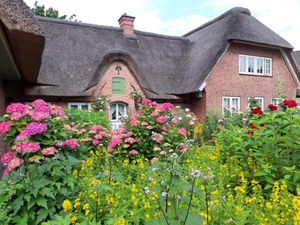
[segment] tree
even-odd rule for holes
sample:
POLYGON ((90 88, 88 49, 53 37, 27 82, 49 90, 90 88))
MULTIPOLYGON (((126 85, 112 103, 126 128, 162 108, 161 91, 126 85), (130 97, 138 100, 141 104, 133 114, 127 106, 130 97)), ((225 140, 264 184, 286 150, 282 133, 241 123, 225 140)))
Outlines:
MULTIPOLYGON (((36 15, 44 17, 47 17, 61 19, 67 19, 67 15, 63 15, 61 16, 59 15, 59 11, 51 7, 47 9, 46 9, 44 5, 40 5, 39 6, 38 1, 36 1, 33 8, 31 8, 31 11, 36 15)), ((72 21, 81 22, 74 18, 77 16, 75 14, 71 14, 73 15, 69 16, 68 20, 72 21)))

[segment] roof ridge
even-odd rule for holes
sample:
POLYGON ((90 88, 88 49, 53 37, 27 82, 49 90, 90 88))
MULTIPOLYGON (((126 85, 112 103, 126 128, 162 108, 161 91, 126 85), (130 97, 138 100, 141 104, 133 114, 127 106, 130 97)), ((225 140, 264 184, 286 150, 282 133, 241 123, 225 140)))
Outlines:
POLYGON ((121 31, 122 30, 118 27, 116 27, 105 25, 100 25, 88 23, 80 22, 71 21, 62 19, 53 18, 38 16, 34 16, 40 21, 44 21, 56 23, 61 24, 65 24, 77 26, 86 27, 95 28, 106 29, 113 30, 117 30, 121 31))
POLYGON ((138 34, 144 35, 142 36, 156 37, 168 39, 173 39, 177 40, 190 41, 188 38, 180 36, 167 35, 163 34, 149 32, 136 30, 134 31, 138 34))
MULTIPOLYGON (((88 23, 77 22, 66 20, 53 18, 37 16, 35 17, 40 21, 44 21, 56 23, 61 24, 65 24, 77 26, 85 27, 102 29, 115 30, 122 31, 122 29, 118 27, 109 26, 105 25, 100 25, 88 23)), ((149 32, 137 30, 135 30, 135 33, 138 34, 145 36, 153 37, 157 37, 161 38, 170 39, 180 40, 189 41, 186 37, 169 35, 162 34, 149 32)))
POLYGON ((251 15, 251 13, 249 9, 241 7, 235 7, 229 10, 217 17, 198 27, 194 29, 183 35, 182 36, 182 37, 186 37, 193 33, 206 27, 222 19, 228 15, 235 12, 240 13, 241 13, 252 16, 251 15))

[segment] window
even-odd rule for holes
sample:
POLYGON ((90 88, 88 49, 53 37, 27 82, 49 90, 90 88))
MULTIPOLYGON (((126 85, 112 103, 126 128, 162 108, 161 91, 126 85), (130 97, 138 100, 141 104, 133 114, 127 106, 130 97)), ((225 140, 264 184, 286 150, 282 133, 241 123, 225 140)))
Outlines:
POLYGON ((125 79, 121 77, 113 77, 112 80, 112 94, 125 94, 125 79))
POLYGON ((73 103, 68 103, 68 108, 74 109, 87 110, 91 110, 91 103, 77 102, 71 102, 73 103))
MULTIPOLYGON (((254 99, 255 100, 255 104, 257 104, 257 106, 261 108, 263 111, 264 109, 264 98, 262 97, 252 97, 248 99, 248 103, 250 99, 254 99)), ((249 103, 248 106, 249 107, 250 107, 249 103)))
POLYGON ((109 117, 112 124, 112 129, 114 129, 118 128, 121 123, 122 125, 122 120, 127 114, 127 105, 123 103, 112 103, 111 105, 110 103, 109 117))
POLYGON ((284 99, 278 98, 273 98, 272 100, 272 104, 278 106, 280 105, 283 100, 284 99))
POLYGON ((225 113, 233 114, 231 113, 236 113, 240 112, 240 97, 222 97, 222 111, 223 115, 225 113))
POLYGON ((267 76, 271 76, 272 74, 272 59, 270 58, 259 57, 253 56, 243 55, 239 55, 239 73, 241 74, 260 75, 267 76))

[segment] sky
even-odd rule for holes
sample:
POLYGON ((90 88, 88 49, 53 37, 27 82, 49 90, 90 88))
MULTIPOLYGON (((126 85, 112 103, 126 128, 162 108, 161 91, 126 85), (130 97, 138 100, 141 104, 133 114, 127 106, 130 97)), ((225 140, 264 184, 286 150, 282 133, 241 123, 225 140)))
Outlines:
MULTIPOLYGON (((244 7, 250 10, 252 15, 289 42, 294 48, 294 50, 300 50, 300 0, 104 0, 39 0, 37 4, 43 5, 47 8, 52 7, 58 10, 61 15, 69 15, 76 14, 76 18, 82 22, 103 25, 118 27, 118 20, 122 14, 126 13, 131 16, 135 16, 135 29, 143 31, 151 32, 169 35, 175 35, 180 36, 210 20, 220 15, 226 11, 234 7, 244 7)), ((23 0, 32 8, 36 0, 23 0)))

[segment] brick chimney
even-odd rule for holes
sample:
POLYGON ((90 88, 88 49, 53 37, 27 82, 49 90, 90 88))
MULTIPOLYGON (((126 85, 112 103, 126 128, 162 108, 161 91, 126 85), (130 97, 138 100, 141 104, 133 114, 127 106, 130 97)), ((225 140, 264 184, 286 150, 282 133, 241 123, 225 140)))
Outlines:
POLYGON ((124 14, 120 17, 118 21, 121 29, 122 29, 124 34, 129 35, 134 35, 134 23, 135 17, 129 16, 126 13, 124 14))

